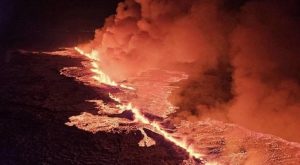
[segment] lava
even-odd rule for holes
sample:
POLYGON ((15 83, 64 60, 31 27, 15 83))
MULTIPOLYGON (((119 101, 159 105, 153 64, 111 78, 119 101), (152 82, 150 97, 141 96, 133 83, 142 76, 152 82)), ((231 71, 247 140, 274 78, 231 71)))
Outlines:
POLYGON ((102 84, 106 84, 107 85, 116 87, 118 86, 125 89, 134 90, 134 88, 127 86, 123 84, 117 84, 115 81, 111 80, 111 78, 103 72, 97 62, 101 61, 100 60, 98 51, 94 50, 91 51, 91 53, 86 53, 81 49, 77 47, 73 48, 80 54, 86 56, 91 62, 91 66, 93 67, 89 70, 95 74, 92 78, 98 82, 102 84))
POLYGON ((92 78, 99 82, 99 83, 106 84, 112 86, 118 86, 118 84, 110 79, 110 77, 105 74, 101 69, 99 65, 96 63, 100 61, 99 57, 99 53, 93 49, 91 53, 85 53, 84 51, 77 47, 75 47, 75 50, 82 55, 86 56, 89 60, 90 58, 92 68, 90 70, 95 74, 92 78))
POLYGON ((169 133, 164 130, 159 123, 151 121, 144 116, 139 109, 133 106, 132 103, 123 104, 120 99, 110 94, 110 97, 114 100, 120 104, 118 106, 122 111, 129 110, 134 114, 134 117, 136 122, 140 122, 144 124, 149 125, 154 129, 153 131, 163 136, 164 138, 178 146, 186 150, 189 154, 191 156, 197 159, 202 160, 203 155, 195 151, 191 146, 186 143, 175 138, 169 133))
MULTIPOLYGON (((109 97, 118 103, 117 107, 122 111, 129 110, 133 113, 134 117, 134 121, 137 122, 150 126, 152 130, 153 131, 159 134, 165 138, 167 140, 171 142, 177 146, 185 150, 189 155, 190 156, 196 159, 203 161, 203 157, 204 155, 194 150, 192 146, 185 142, 172 136, 171 134, 164 130, 162 126, 158 123, 154 121, 151 121, 142 114, 141 110, 136 107, 133 106, 132 103, 123 103, 123 102, 120 98, 116 97, 110 93, 109 92, 109 97)), ((120 85, 110 79, 110 77, 104 73, 101 69, 101 67, 96 63, 100 61, 100 60, 98 52, 93 50, 91 53, 87 53, 75 46, 75 50, 82 55, 86 56, 91 61, 91 65, 92 67, 90 70, 95 74, 93 78, 100 83, 112 86, 118 86, 122 88, 131 89, 135 89, 131 87, 128 87, 122 84, 120 85)))

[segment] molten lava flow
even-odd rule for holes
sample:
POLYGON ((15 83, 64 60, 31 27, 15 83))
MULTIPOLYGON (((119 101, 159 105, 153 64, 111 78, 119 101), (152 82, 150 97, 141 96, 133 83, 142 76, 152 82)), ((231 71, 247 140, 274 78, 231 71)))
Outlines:
MULTIPOLYGON (((144 116, 140 110, 132 105, 132 103, 123 103, 123 102, 120 98, 116 97, 109 93, 109 97, 118 103, 117 107, 122 111, 129 110, 134 114, 134 118, 135 122, 139 122, 146 125, 149 125, 153 131, 163 136, 164 138, 178 146, 186 151, 190 156, 195 158, 201 160, 203 155, 195 151, 190 145, 183 141, 179 139, 174 138, 171 134, 164 130, 160 124, 156 122, 150 120, 144 116)), ((120 85, 110 79, 110 77, 103 72, 97 62, 100 61, 99 55, 97 51, 93 51, 90 53, 86 53, 82 50, 76 47, 75 46, 75 50, 81 54, 89 58, 91 62, 91 70, 95 75, 92 77, 96 80, 101 83, 113 86, 118 86, 122 88, 130 89, 134 89, 132 87, 128 87, 124 85, 120 85)))
POLYGON ((191 147, 186 143, 179 140, 175 138, 169 133, 162 129, 161 125, 159 123, 150 121, 150 120, 145 117, 138 108, 132 106, 132 103, 122 104, 121 99, 117 98, 110 94, 110 98, 111 98, 120 104, 118 106, 122 111, 129 110, 134 114, 134 118, 136 122, 140 122, 144 124, 150 125, 154 130, 157 133, 163 136, 164 138, 178 146, 186 150, 189 154, 191 156, 197 159, 200 159, 201 161, 203 155, 194 151, 192 147, 191 147))
POLYGON ((85 52, 81 49, 77 47, 73 48, 79 53, 82 55, 83 55, 94 61, 100 61, 98 53, 96 50, 92 50, 92 52, 91 53, 87 53, 85 52))
POLYGON ((102 84, 104 84, 112 86, 118 86, 125 89, 134 90, 134 88, 127 86, 123 84, 118 84, 114 81, 110 79, 110 77, 103 72, 97 62, 101 61, 100 60, 99 56, 100 56, 98 51, 94 50, 91 51, 91 53, 87 53, 85 52, 81 49, 77 47, 73 48, 80 54, 85 56, 91 61, 91 65, 92 67, 90 70, 95 74, 92 78, 98 82, 102 84))
POLYGON ((100 83, 105 84, 112 86, 117 86, 118 84, 110 79, 110 77, 105 74, 101 69, 97 62, 99 62, 100 61, 99 54, 97 51, 93 50, 92 51, 91 53, 85 53, 84 51, 77 47, 75 47, 75 50, 82 55, 86 56, 87 58, 91 60, 91 64, 92 68, 90 69, 95 75, 93 76, 93 80, 94 79, 100 83))

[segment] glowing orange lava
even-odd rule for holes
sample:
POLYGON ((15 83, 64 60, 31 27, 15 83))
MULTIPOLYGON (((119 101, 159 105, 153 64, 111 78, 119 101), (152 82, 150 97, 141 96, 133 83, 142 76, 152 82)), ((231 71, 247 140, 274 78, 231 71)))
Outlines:
MULTIPOLYGON (((117 97, 116 97, 109 93, 109 97, 118 103, 120 103, 116 106, 122 111, 129 110, 134 114, 134 118, 135 122, 139 122, 143 124, 148 125, 151 127, 153 131, 161 135, 167 140, 178 146, 186 151, 190 156, 203 161, 202 157, 203 155, 195 151, 192 146, 185 142, 179 139, 174 138, 171 134, 164 130, 162 126, 158 123, 153 121, 151 121, 143 115, 141 111, 136 107, 133 106, 132 103, 123 103, 121 99, 117 97)), ((93 50, 91 53, 86 53, 78 47, 74 47, 76 51, 90 59, 91 63, 91 71, 95 74, 93 78, 100 83, 101 83, 113 86, 120 86, 118 87, 129 89, 133 89, 132 87, 128 87, 124 85, 120 85, 110 79, 110 77, 103 72, 97 62, 100 61, 99 53, 98 52, 93 50)))
POLYGON ((118 86, 125 89, 134 90, 134 88, 121 84, 117 84, 115 81, 111 80, 111 78, 103 72, 97 62, 101 61, 100 60, 100 55, 98 51, 94 50, 91 51, 91 53, 87 53, 85 52, 81 49, 77 47, 73 48, 80 54, 86 56, 91 62, 91 69, 89 70, 95 74, 92 78, 98 82, 102 84, 104 84, 112 86, 118 86))
POLYGON ((186 143, 179 140, 175 138, 169 133, 164 130, 159 123, 150 121, 150 120, 145 117, 138 108, 132 106, 132 103, 122 104, 121 99, 117 98, 110 94, 110 97, 114 100, 119 103, 118 108, 120 108, 122 111, 129 110, 134 114, 134 117, 135 121, 140 122, 144 124, 150 125, 153 129, 154 127, 154 132, 155 132, 163 136, 164 138, 178 146, 186 150, 189 154, 191 156, 197 159, 200 159, 201 161, 203 155, 194 151, 194 149, 186 143))
POLYGON ((84 51, 77 47, 75 47, 75 50, 82 55, 86 56, 89 60, 90 58, 92 68, 90 70, 95 74, 92 78, 98 82, 104 84, 106 84, 112 86, 117 86, 118 84, 110 79, 110 77, 105 74, 101 69, 97 62, 99 62, 100 61, 99 54, 97 51, 93 50, 92 51, 91 53, 85 53, 84 51))

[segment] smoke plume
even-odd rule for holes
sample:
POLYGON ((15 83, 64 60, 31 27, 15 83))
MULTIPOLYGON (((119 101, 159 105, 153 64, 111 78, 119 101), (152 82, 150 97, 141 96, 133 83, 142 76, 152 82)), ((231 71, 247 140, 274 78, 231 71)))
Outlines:
POLYGON ((181 108, 174 116, 174 120, 186 119, 191 121, 202 120, 209 118, 236 123, 254 130, 277 135, 284 138, 295 141, 300 141, 299 125, 300 111, 300 64, 300 37, 299 33, 300 15, 297 9, 299 2, 292 0, 283 1, 275 0, 264 0, 260 1, 250 0, 229 1, 225 0, 127 0, 118 4, 117 13, 107 19, 104 27, 96 30, 95 38, 90 43, 81 46, 87 50, 96 49, 101 53, 101 65, 105 73, 109 74, 115 81, 122 81, 147 69, 156 68, 185 71, 190 77, 188 80, 180 83, 180 89, 176 91, 170 99, 175 104, 181 108))

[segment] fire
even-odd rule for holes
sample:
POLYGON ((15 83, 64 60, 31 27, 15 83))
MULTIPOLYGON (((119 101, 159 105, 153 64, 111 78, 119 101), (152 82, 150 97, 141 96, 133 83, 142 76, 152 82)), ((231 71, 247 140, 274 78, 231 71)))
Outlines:
MULTIPOLYGON (((153 131, 161 135, 167 140, 171 142, 177 146, 185 150, 190 156, 200 160, 203 160, 203 155, 195 151, 192 146, 185 142, 172 136, 171 134, 164 130, 162 126, 158 123, 154 121, 151 121, 143 115, 141 111, 136 107, 133 106, 132 103, 123 103, 123 101, 119 98, 114 96, 110 93, 109 92, 109 97, 118 103, 117 107, 122 111, 129 110, 133 113, 135 122, 139 122, 143 124, 148 125, 153 129, 153 131)), ((86 56, 91 62, 91 67, 93 67, 89 70, 95 74, 92 79, 94 79, 100 83, 105 84, 112 86, 118 86, 122 88, 134 90, 134 88, 125 86, 126 85, 120 84, 120 85, 110 79, 110 77, 103 72, 97 62, 101 61, 100 60, 99 53, 93 49, 91 53, 85 53, 84 51, 77 47, 75 47, 75 50, 82 55, 86 56)))

